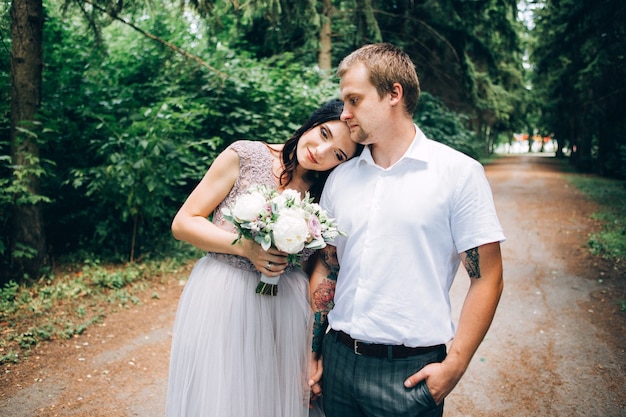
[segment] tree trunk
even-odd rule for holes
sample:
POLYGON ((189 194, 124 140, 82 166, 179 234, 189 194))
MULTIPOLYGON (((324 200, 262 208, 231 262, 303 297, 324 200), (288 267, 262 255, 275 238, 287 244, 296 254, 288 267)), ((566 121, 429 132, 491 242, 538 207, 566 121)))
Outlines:
POLYGON ((26 274, 32 278, 37 277, 40 269, 45 263, 47 258, 42 209, 36 198, 39 192, 39 148, 36 141, 37 135, 33 128, 35 116, 41 104, 43 9, 42 0, 13 0, 11 7, 11 29, 12 37, 11 60, 11 153, 14 170, 13 180, 20 183, 24 191, 16 197, 12 215, 11 258, 13 272, 20 278, 26 274))
POLYGON ((332 32, 331 28, 332 6, 332 0, 323 0, 323 8, 322 17, 323 21, 320 33, 320 50, 318 60, 318 64, 321 70, 330 70, 332 66, 332 41, 331 36, 332 32))

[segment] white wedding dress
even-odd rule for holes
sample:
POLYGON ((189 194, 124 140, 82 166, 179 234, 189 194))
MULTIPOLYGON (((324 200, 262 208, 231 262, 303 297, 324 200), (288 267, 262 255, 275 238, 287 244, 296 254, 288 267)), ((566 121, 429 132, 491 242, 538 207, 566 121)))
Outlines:
MULTIPOLYGON (((231 255, 209 253, 196 263, 181 296, 174 326, 171 350, 166 412, 167 417, 309 417, 309 391, 307 374, 311 349, 310 330, 312 316, 308 298, 308 276, 298 268, 290 267, 280 278, 277 296, 261 295, 254 293, 261 275, 247 259, 231 255)), ((273 156, 262 142, 240 141, 230 145, 240 156, 240 174, 230 194, 214 212, 213 222, 224 229, 235 231, 234 226, 223 218, 220 209, 233 203, 236 197, 247 190, 250 184, 276 184, 272 171, 273 156)), ((311 414, 322 415, 317 407, 311 414)))

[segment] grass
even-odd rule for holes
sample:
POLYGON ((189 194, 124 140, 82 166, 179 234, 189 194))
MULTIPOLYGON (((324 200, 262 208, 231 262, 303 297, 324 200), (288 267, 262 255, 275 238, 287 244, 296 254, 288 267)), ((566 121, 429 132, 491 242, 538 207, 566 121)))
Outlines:
MULTIPOLYGON (((597 255, 611 262, 614 268, 622 278, 626 277, 626 182, 622 181, 593 176, 568 175, 566 179, 600 206, 599 210, 591 216, 602 224, 602 230, 589 236, 588 246, 592 254, 597 255)), ((622 311, 626 311, 626 300, 621 299, 620 303, 622 311)))
POLYGON ((58 268, 31 284, 18 284, 12 281, 0 288, 0 365, 8 363, 18 363, 23 357, 28 356, 33 348, 43 342, 57 339, 69 339, 82 333, 93 324, 101 322, 107 314, 132 307, 141 303, 140 295, 158 299, 159 295, 156 286, 180 271, 190 260, 199 258, 197 251, 183 250, 180 256, 124 265, 102 265, 97 261, 91 260, 58 268))

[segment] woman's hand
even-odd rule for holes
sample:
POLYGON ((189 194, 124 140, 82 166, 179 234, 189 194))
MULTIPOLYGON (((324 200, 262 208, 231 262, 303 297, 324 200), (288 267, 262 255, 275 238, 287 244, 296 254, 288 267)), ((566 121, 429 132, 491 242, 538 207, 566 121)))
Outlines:
POLYGON ((261 245, 250 239, 241 239, 240 243, 243 247, 242 249, 245 257, 246 257, 251 261, 258 271, 269 277, 275 277, 281 275, 284 271, 287 265, 287 253, 281 251, 271 246, 267 251, 263 249, 261 245))
POLYGON ((323 368, 322 357, 318 358, 316 353, 312 352, 311 355, 311 359, 309 368, 310 378, 308 382, 310 389, 311 402, 315 400, 322 394, 321 380, 323 372, 323 368))

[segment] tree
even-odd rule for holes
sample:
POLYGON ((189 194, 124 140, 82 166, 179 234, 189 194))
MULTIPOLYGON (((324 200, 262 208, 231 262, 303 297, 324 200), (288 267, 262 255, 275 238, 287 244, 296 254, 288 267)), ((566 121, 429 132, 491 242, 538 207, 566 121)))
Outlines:
POLYGON ((332 39, 331 35, 332 31, 331 19, 332 19, 333 8, 331 0, 323 0, 322 11, 322 26, 320 32, 320 46, 318 62, 318 66, 323 70, 330 70, 332 65, 332 39))
POLYGON ((490 152, 499 133, 512 131, 515 113, 523 93, 522 58, 519 35, 521 26, 517 20, 517 0, 444 0, 435 2, 424 0, 403 0, 387 1, 377 0, 375 14, 384 40, 400 45, 414 59, 423 89, 439 98, 452 110, 469 116, 468 125, 477 135, 485 151, 490 152))
MULTIPOLYGON (((280 0, 243 2, 196 0, 150 4, 144 0, 45 0, 46 18, 43 53, 46 64, 39 96, 30 101, 42 104, 27 114, 15 112, 15 158, 10 162, 9 142, 0 141, 0 263, 7 265, 9 243, 21 241, 5 233, 9 216, 24 221, 31 241, 10 247, 16 260, 32 254, 55 257, 70 254, 107 260, 135 260, 163 252, 170 242, 168 228, 171 216, 217 154, 232 141, 243 138, 279 142, 287 138, 316 105, 338 94, 337 79, 327 75, 343 56, 365 43, 387 41, 398 44, 414 58, 425 90, 416 119, 434 137, 478 158, 480 148, 490 148, 496 135, 513 127, 513 113, 519 109, 517 89, 515 26, 511 24, 511 0, 479 0, 480 8, 475 1, 379 0, 280 0), (50 204, 44 204, 45 234, 40 210, 45 199, 39 195, 54 196, 50 204)), ((41 74, 41 48, 25 47, 15 33, 15 45, 39 54, 39 78, 41 74)), ((8 66, 0 61, 0 86, 8 85, 8 66)), ((8 138, 9 126, 0 119, 0 129, 8 138)), ((29 73, 22 68, 11 71, 18 77, 29 73)), ((11 95, 23 100, 30 92, 26 91, 11 95)), ((2 112, 8 114, 8 86, 6 98, 2 112)), ((11 7, 35 3, 20 0, 11 7)), ((10 13, 15 25, 21 20, 10 13)))
POLYGON ((43 112, 45 116, 46 144, 42 149, 45 157, 59 163, 42 184, 48 194, 57 197, 47 211, 50 244, 55 252, 76 249, 107 259, 137 260, 156 252, 157 243, 168 240, 167 228, 174 212, 217 153, 234 140, 246 138, 278 142, 288 137, 316 105, 336 94, 336 87, 324 72, 312 66, 303 66, 289 53, 258 60, 245 50, 231 49, 227 41, 206 36, 203 20, 189 10, 182 16, 176 4, 166 3, 158 8, 140 8, 136 2, 134 8, 109 14, 108 9, 93 5, 61 11, 51 8, 47 16, 45 53, 47 61, 44 79, 51 88, 44 88, 43 112))
POLYGON ((11 253, 13 268, 17 273, 35 277, 47 260, 46 243, 41 203, 45 200, 39 194, 39 178, 42 173, 39 161, 39 146, 37 142, 36 115, 41 103, 42 69, 43 65, 42 52, 43 12, 42 0, 13 0, 11 7, 11 31, 12 37, 11 60, 11 152, 13 173, 11 190, 14 198, 14 203, 12 215, 11 253))
POLYGON ((535 64, 534 78, 535 92, 543 100, 541 123, 546 131, 554 132, 561 148, 566 143, 571 151, 570 161, 579 169, 595 172, 602 175, 626 177, 626 119, 622 104, 626 98, 626 7, 621 0, 602 0, 595 3, 577 0, 547 0, 536 2, 539 6, 535 18, 536 26, 534 35, 536 40, 533 56, 535 64))

